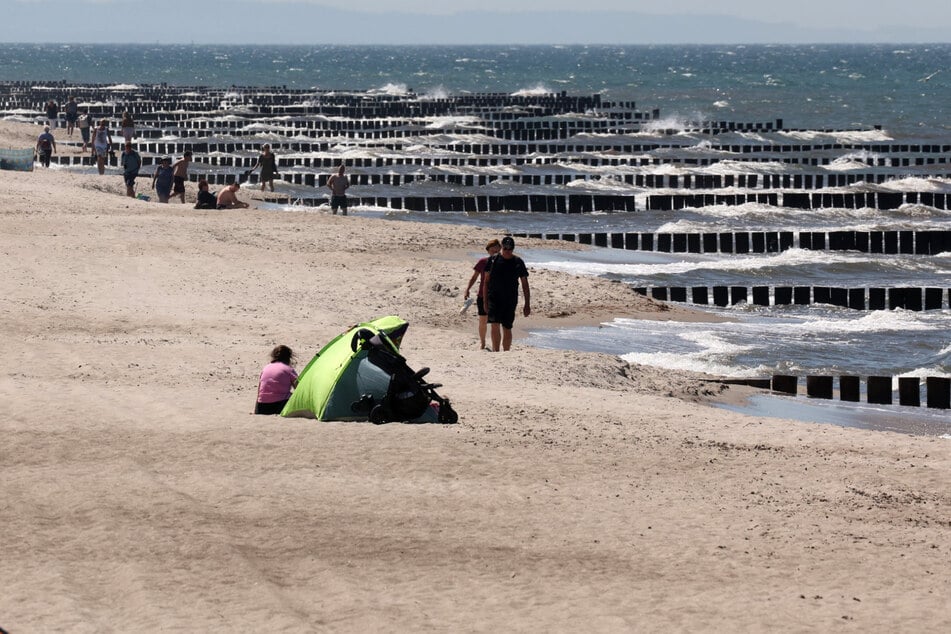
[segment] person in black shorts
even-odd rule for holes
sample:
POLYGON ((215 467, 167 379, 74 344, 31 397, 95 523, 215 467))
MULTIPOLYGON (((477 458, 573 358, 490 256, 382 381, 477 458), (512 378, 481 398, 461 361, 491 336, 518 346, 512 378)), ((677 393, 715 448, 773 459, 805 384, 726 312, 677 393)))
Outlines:
POLYGON ((184 151, 183 158, 179 160, 172 165, 173 173, 173 188, 171 193, 171 197, 179 197, 181 202, 185 204, 185 184, 188 177, 188 167, 192 159, 192 151, 184 151))
POLYGON ((342 207, 342 215, 347 216, 348 202, 346 192, 350 185, 349 180, 345 174, 345 166, 341 164, 338 169, 337 174, 331 176, 327 182, 327 187, 332 191, 331 202, 332 213, 336 216, 338 207, 342 207))
POLYGON ((531 314, 530 297, 530 290, 528 282, 528 270, 523 260, 514 254, 515 240, 509 235, 501 240, 501 252, 489 259, 485 271, 485 294, 487 302, 488 322, 490 326, 493 351, 508 351, 511 345, 513 328, 518 300, 518 288, 520 283, 524 297, 523 315, 527 317, 531 314))

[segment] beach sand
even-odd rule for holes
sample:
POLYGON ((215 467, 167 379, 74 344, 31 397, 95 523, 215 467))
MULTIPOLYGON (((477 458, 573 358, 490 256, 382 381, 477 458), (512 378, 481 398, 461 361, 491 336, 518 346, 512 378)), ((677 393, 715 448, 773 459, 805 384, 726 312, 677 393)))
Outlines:
MULTIPOLYGON (((474 311, 458 314, 471 267, 492 232, 464 227, 333 216, 326 212, 203 211, 124 198, 122 178, 40 169, 33 173, 0 172, 0 307, 5 365, 0 380, 0 627, 10 632, 443 631, 784 631, 941 632, 951 630, 951 441, 748 416, 710 407, 712 399, 741 398, 745 391, 702 382, 694 376, 631 365, 608 355, 533 349, 518 341, 505 355, 479 351, 474 311), (402 350, 413 368, 427 366, 461 416, 457 426, 332 423, 251 415, 259 372, 274 344, 295 348, 300 369, 326 341, 356 322, 395 313, 411 322, 402 350)), ((617 283, 530 268, 534 316, 517 320, 519 329, 610 321, 614 317, 695 319, 688 309, 665 309, 617 283)), ((39 128, 0 123, 0 147, 30 147, 39 128)))

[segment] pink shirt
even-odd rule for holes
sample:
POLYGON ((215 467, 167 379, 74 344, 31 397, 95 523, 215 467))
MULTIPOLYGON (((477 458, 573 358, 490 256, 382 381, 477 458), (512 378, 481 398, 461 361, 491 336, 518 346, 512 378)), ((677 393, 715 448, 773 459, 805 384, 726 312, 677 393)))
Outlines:
POLYGON ((296 371, 288 365, 281 362, 272 362, 263 369, 260 376, 257 403, 273 403, 287 400, 290 396, 293 383, 298 376, 296 371))

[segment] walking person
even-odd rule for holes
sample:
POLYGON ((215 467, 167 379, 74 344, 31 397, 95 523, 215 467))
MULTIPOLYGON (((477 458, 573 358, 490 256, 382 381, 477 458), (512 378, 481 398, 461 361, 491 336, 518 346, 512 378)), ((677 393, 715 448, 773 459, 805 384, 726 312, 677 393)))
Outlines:
POLYGON ((130 197, 135 197, 134 187, 135 185, 135 180, 138 176, 142 163, 142 159, 131 143, 127 141, 121 156, 121 165, 123 169, 123 175, 126 186, 126 194, 130 197))
POLYGON ((78 125, 83 143, 81 152, 85 153, 87 151, 87 147, 90 143, 91 124, 92 120, 89 114, 88 110, 85 110, 78 120, 78 125))
POLYGON ((53 135, 51 134, 49 126, 44 126, 44 132, 38 136, 36 144, 36 151, 41 164, 46 168, 50 167, 51 156, 56 150, 56 144, 53 135))
POLYGON ((269 185, 271 193, 274 191, 274 179, 278 174, 276 161, 276 157, 271 151, 270 144, 264 144, 261 149, 261 153, 256 163, 248 172, 249 175, 256 169, 260 167, 261 171, 261 192, 265 191, 265 186, 269 185))
POLYGON ((188 166, 192 159, 192 151, 184 151, 183 158, 177 161, 172 165, 173 173, 173 182, 172 197, 179 197, 181 202, 185 204, 185 184, 187 177, 188 166))
POLYGON ((121 131, 122 134, 126 143, 130 143, 133 140, 135 127, 134 121, 131 115, 128 111, 124 111, 122 117, 120 125, 121 131))
POLYGON ((78 105, 74 97, 70 96, 64 108, 67 128, 67 135, 72 136, 78 117, 78 105))
POLYGON ((171 193, 173 178, 173 171, 170 157, 163 157, 153 174, 152 187, 156 192, 160 203, 168 203, 171 193))
POLYGON ((337 174, 331 176, 327 182, 327 187, 332 191, 331 204, 332 213, 336 215, 338 207, 342 208, 342 215, 347 216, 348 204, 346 192, 350 185, 349 179, 345 175, 345 167, 342 163, 338 169, 337 174))
POLYGON ((47 125, 54 129, 56 129, 58 125, 58 120, 59 106, 56 101, 51 99, 48 102, 45 107, 45 111, 47 120, 47 125))
POLYGON ((479 259, 473 267, 474 271, 466 287, 464 298, 469 301, 470 295, 470 290, 474 283, 478 280, 478 284, 476 296, 476 303, 479 322, 478 323, 478 332, 480 340, 480 349, 486 349, 487 320, 488 316, 485 304, 485 271, 489 259, 499 253, 501 246, 499 239, 492 239, 485 246, 488 256, 479 259))
POLYGON ((524 297, 523 315, 527 317, 531 314, 530 297, 527 268, 523 260, 514 254, 515 241, 510 235, 501 240, 501 252, 489 259, 486 267, 485 280, 488 320, 490 326, 493 351, 508 351, 511 345, 513 328, 518 300, 518 288, 520 283, 524 297))
POLYGON ((95 131, 93 139, 93 147, 97 162, 98 173, 102 176, 105 172, 105 163, 112 147, 112 139, 107 126, 109 122, 105 119, 101 119, 95 131))

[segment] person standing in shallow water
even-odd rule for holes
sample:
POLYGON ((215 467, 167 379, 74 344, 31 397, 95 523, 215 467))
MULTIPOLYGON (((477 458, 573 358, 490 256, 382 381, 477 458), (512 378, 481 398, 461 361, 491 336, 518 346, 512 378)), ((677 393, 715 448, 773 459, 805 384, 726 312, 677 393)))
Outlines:
POLYGON ((292 366, 295 356, 293 351, 285 345, 278 345, 270 353, 271 362, 265 366, 260 375, 254 414, 263 415, 273 415, 280 414, 298 383, 298 374, 292 366))
POLYGON ((346 192, 350 185, 349 179, 345 175, 345 166, 341 164, 338 169, 337 174, 331 176, 327 182, 327 187, 332 191, 331 204, 332 213, 336 215, 338 207, 342 208, 342 215, 346 216, 348 212, 348 202, 346 192))
POLYGON ((278 174, 276 162, 276 157, 271 151, 269 143, 262 146, 262 151, 256 163, 248 172, 248 175, 260 166, 261 172, 261 192, 265 191, 265 186, 269 185, 270 191, 274 192, 274 179, 278 174))
POLYGON ((518 300, 518 288, 520 282, 524 297, 523 315, 527 317, 531 314, 530 297, 527 268, 523 260, 514 254, 515 240, 509 235, 501 240, 501 252, 489 259, 486 268, 486 276, 485 280, 488 320, 491 330, 491 340, 495 351, 508 351, 511 345, 513 328, 518 300))

